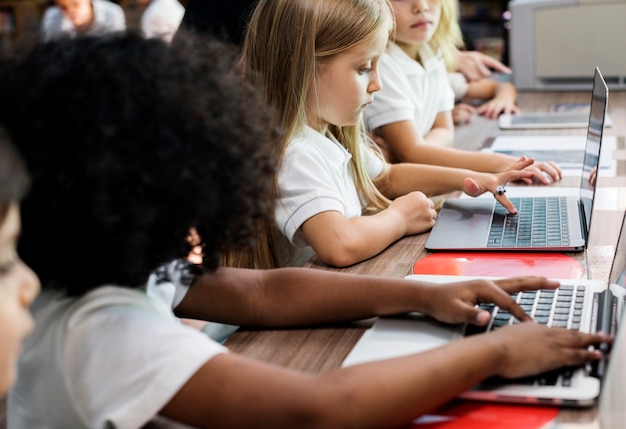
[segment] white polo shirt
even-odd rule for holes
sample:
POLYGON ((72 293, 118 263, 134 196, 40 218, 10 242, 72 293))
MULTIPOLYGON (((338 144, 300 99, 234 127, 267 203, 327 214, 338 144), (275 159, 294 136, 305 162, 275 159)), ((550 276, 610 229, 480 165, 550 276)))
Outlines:
MULTIPOLYGON (((277 226, 290 243, 292 255, 291 260, 280 261, 282 265, 302 266, 314 253, 298 232, 303 223, 313 216, 325 211, 338 211, 348 219, 362 214, 363 203, 356 189, 354 178, 350 166, 351 155, 332 135, 325 136, 307 126, 302 134, 293 138, 286 149, 278 175, 279 200, 275 211, 277 226)), ((373 180, 383 172, 384 162, 365 146, 361 148, 366 170, 373 180)))
MULTIPOLYGON (((198 330, 182 325, 168 304, 139 290, 113 286, 102 286, 80 297, 66 297, 54 291, 44 291, 33 304, 32 310, 36 323, 35 329, 25 341, 19 364, 19 377, 8 398, 8 427, 36 429, 70 428, 75 429, 134 429, 156 421, 163 423, 167 420, 157 415, 160 411, 192 376, 209 360, 228 350, 198 330)), ((168 420, 168 428, 186 428, 188 427, 168 420)))
POLYGON ((426 135, 431 129, 438 113, 452 110, 454 106, 454 94, 450 85, 449 78, 441 55, 435 55, 427 44, 419 51, 422 64, 407 55, 399 46, 391 42, 379 63, 379 70, 382 83, 382 89, 374 94, 373 102, 364 113, 367 127, 372 130, 399 121, 413 120, 422 135, 426 135))

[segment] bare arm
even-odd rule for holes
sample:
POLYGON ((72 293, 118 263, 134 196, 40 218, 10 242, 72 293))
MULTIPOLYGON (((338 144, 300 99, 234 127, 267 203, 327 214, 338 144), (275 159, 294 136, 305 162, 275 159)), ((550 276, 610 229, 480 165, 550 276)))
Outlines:
POLYGON ((435 121, 430 131, 423 137, 426 144, 436 146, 449 146, 453 144, 454 140, 454 124, 451 110, 447 112, 441 112, 437 114, 435 121))
POLYGON ((226 428, 275 428, 279 427, 324 428, 354 427, 363 428, 399 427, 442 404, 490 375, 500 375, 510 377, 527 375, 566 365, 575 365, 599 357, 599 352, 586 350, 587 346, 603 341, 604 337, 551 328, 532 323, 524 323, 519 325, 503 328, 491 334, 473 336, 423 353, 395 359, 353 366, 317 376, 298 373, 230 354, 217 356, 203 365, 167 404, 160 414, 197 427, 226 428))
POLYGON ((559 283, 540 277, 518 277, 493 281, 489 279, 437 284, 385 277, 358 275, 303 268, 286 268, 267 270, 256 270, 226 267, 221 267, 215 272, 201 275, 175 310, 178 316, 251 326, 292 326, 358 320, 375 316, 397 314, 412 311, 418 311, 449 323, 467 322, 483 325, 487 322, 489 314, 475 307, 478 302, 492 302, 508 311, 520 320, 528 320, 528 317, 509 295, 522 290, 555 289, 559 283))
MULTIPOLYGON (((387 174, 379 179, 376 184, 382 192, 390 198, 394 198, 407 193, 414 189, 418 189, 430 196, 440 195, 460 190, 471 196, 475 197, 487 192, 495 193, 498 186, 517 180, 531 180, 533 172, 522 170, 534 162, 523 158, 516 164, 515 169, 496 174, 478 172, 473 170, 409 163, 392 164, 387 174)), ((515 212, 508 198, 504 195, 499 196, 503 198, 496 197, 511 213, 515 212)))
POLYGON ((510 114, 515 114, 520 112, 520 110, 516 104, 517 91, 514 85, 508 82, 499 82, 496 87, 495 95, 484 103, 477 109, 477 113, 491 119, 496 119, 501 113, 510 114))
POLYGON ((487 77, 491 75, 491 68, 499 72, 508 74, 512 73, 512 70, 499 61, 489 56, 477 51, 458 51, 458 70, 470 81, 478 80, 487 77))
POLYGON ((427 231, 431 229, 435 222, 437 216, 433 201, 429 199, 421 192, 412 192, 395 199, 388 208, 377 213, 369 215, 347 218, 341 213, 334 211, 323 212, 307 220, 301 227, 306 241, 323 261, 329 265, 341 267, 349 266, 377 255, 391 244, 402 237, 427 231))
MULTIPOLYGON (((561 179, 562 173, 559 167, 553 162, 532 163, 526 165, 517 158, 502 154, 461 150, 453 148, 426 145, 413 121, 401 121, 386 125, 378 129, 379 140, 383 140, 391 158, 400 162, 423 164, 470 170, 489 173, 503 173, 510 170, 526 169, 532 173, 532 177, 527 182, 531 183, 533 179, 544 184, 550 183, 543 172, 547 173, 554 182, 561 179)), ((431 196, 431 191, 427 188, 417 188, 427 193, 431 196)))
MULTIPOLYGON (((585 349, 590 345, 606 341, 606 337, 589 335, 530 323, 500 329, 492 334, 478 335, 420 354, 336 370, 320 376, 307 375, 230 354, 217 356, 203 365, 161 410, 160 414, 192 426, 217 428, 334 427, 397 427, 440 405, 490 375, 516 377, 543 371, 564 365, 575 365, 600 356, 585 349)), ((216 273, 202 275, 176 310, 193 317, 238 314, 279 326, 296 322, 308 323, 343 320, 417 310, 449 322, 468 321, 485 325, 488 315, 474 306, 479 302, 494 302, 522 320, 529 319, 507 294, 523 289, 555 288, 559 284, 535 277, 506 279, 494 281, 482 280, 435 285, 407 280, 355 275, 299 268, 260 271, 221 267, 216 273)))
MULTIPOLYGON (((327 211, 316 214, 305 221, 301 227, 305 240, 325 263, 340 267, 352 265, 365 260, 376 255, 403 236, 428 231, 435 223, 436 215, 433 202, 423 194, 438 195, 461 189, 474 197, 488 191, 495 192, 499 185, 526 177, 530 177, 531 173, 517 170, 495 175, 465 170, 434 166, 407 163, 390 165, 388 172, 375 182, 380 191, 393 200, 388 208, 371 215, 347 218, 339 211, 327 211)), ((505 194, 500 194, 495 197, 511 214, 517 211, 505 194)))

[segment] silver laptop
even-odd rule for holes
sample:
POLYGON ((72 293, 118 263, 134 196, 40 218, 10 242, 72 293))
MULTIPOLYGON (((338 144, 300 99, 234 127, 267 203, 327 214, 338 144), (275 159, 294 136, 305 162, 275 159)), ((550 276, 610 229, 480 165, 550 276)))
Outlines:
POLYGON ((430 233, 425 246, 427 250, 472 250, 561 251, 582 251, 586 246, 591 225, 591 217, 597 180, 590 181, 590 177, 597 175, 599 164, 601 145, 608 100, 608 88, 598 68, 595 73, 584 158, 578 196, 534 196, 510 198, 519 213, 511 215, 493 198, 462 198, 446 200, 440 211, 435 225, 430 233))
MULTIPOLYGON (((516 300, 536 322, 588 332, 601 332, 616 334, 621 320, 626 292, 626 241, 625 214, 617 242, 608 284, 601 281, 560 279, 561 286, 556 290, 528 291, 512 295, 516 300)), ((381 317, 375 321, 373 327, 364 334, 343 362, 343 366, 396 357, 425 351, 463 337, 517 322, 508 312, 500 310, 496 305, 480 305, 491 313, 492 317, 487 329, 464 324, 452 325, 441 323, 418 313, 413 313, 392 317, 381 317)), ((604 359, 598 362, 579 367, 569 367, 532 377, 510 380, 491 378, 461 394, 462 398, 482 401, 539 404, 579 407, 590 406, 595 403, 601 392, 601 385, 609 364, 607 352, 604 359)), ((408 279, 440 283, 461 281, 478 277, 459 276, 409 275, 408 279)), ((619 329, 619 336, 625 336, 625 329, 619 329)), ((623 342, 626 338, 616 339, 623 342)))

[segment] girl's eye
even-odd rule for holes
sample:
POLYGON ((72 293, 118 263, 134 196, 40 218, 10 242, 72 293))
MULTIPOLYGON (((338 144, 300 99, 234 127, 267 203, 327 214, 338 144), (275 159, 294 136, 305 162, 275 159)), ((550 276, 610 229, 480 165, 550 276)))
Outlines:
POLYGON ((364 75, 369 73, 373 70, 372 69, 371 67, 364 67, 358 70, 361 75, 364 75))

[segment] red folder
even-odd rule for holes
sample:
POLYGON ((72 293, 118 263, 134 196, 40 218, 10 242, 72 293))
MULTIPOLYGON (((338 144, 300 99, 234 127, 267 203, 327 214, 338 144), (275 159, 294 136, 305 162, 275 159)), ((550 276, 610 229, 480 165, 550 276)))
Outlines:
POLYGON ((406 429, 528 429, 540 429, 545 427, 558 416, 559 409, 554 407, 495 404, 482 403, 469 401, 455 400, 434 413, 422 417, 406 429))
POLYGON ((578 261, 564 254, 556 253, 470 252, 438 252, 427 256, 417 261, 413 267, 413 274, 457 275, 462 276, 490 276, 501 277, 536 275, 559 279, 577 279, 582 277, 584 273, 584 266, 578 261))

